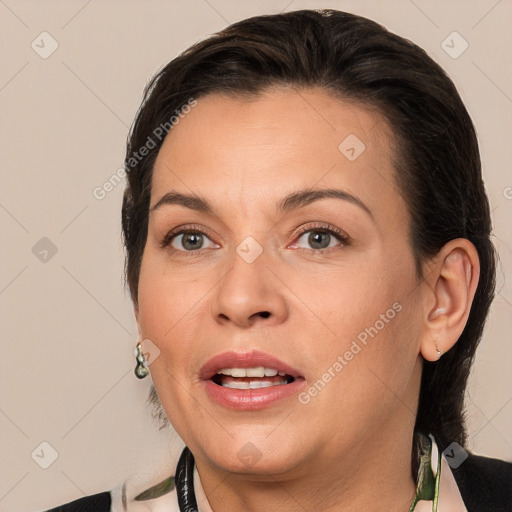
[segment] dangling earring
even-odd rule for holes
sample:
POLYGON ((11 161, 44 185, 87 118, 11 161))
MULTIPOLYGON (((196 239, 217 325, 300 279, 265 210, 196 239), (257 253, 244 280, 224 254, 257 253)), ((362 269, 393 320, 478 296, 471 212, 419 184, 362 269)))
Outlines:
POLYGON ((439 348, 437 345, 438 344, 436 344, 438 359, 438 361, 441 357, 443 353, 444 352, 440 349, 439 348))
POLYGON ((141 379, 145 377, 149 374, 149 369, 146 364, 146 360, 142 351, 141 342, 139 341, 134 352, 136 356, 137 364, 135 368, 134 372, 137 378, 141 379))

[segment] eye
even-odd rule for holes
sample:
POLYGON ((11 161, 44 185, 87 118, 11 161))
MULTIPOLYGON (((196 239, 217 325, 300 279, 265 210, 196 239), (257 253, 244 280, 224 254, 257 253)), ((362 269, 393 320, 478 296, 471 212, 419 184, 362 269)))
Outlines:
POLYGON ((170 246, 174 250, 183 252, 196 253, 208 247, 203 247, 205 240, 209 240, 212 245, 208 248, 217 248, 219 246, 211 241, 203 229, 193 226, 190 226, 175 230, 168 233, 161 242, 160 245, 163 248, 170 246))
MULTIPOLYGON (((330 251, 332 249, 338 249, 343 247, 349 245, 350 237, 333 225, 320 225, 306 226, 300 230, 295 243, 289 247, 296 248, 316 254, 330 251), (310 244, 311 248, 298 244, 303 237, 306 241, 305 244, 310 244), (304 235, 309 234, 307 238, 304 235)), ((163 239, 160 244, 161 248, 170 247, 172 251, 178 251, 184 254, 188 253, 192 255, 200 253, 203 249, 214 248, 219 248, 219 245, 211 241, 207 233, 203 228, 196 226, 185 226, 171 231, 163 239), (205 240, 210 241, 210 246, 204 247, 205 240)))
POLYGON ((298 247, 312 253, 327 252, 327 249, 341 248, 347 245, 350 237, 334 226, 316 225, 318 226, 307 226, 299 232, 298 239, 291 247, 298 247), (305 243, 310 245, 312 249, 306 246, 298 245, 296 244, 303 238, 305 238, 305 243), (306 237, 304 236, 310 234, 306 237))

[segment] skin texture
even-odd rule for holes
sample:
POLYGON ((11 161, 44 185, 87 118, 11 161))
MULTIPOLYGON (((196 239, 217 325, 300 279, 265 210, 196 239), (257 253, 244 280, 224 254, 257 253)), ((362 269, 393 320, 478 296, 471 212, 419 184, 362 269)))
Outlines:
POLYGON ((275 88, 251 99, 212 94, 199 99, 196 107, 176 125, 163 144, 154 167, 150 209, 170 190, 202 196, 212 204, 215 214, 200 213, 180 205, 164 205, 151 212, 135 311, 141 339, 150 339, 161 352, 149 368, 164 409, 174 428, 192 451, 210 506, 214 511, 381 510, 407 511, 416 490, 409 465, 423 358, 437 361, 437 347, 446 352, 457 340, 464 327, 478 279, 478 258, 473 245, 465 239, 451 240, 435 258, 425 264, 425 278, 418 277, 409 240, 409 214, 394 177, 392 131, 376 112, 341 100, 318 89, 275 88), (402 307, 358 352, 306 405, 293 396, 256 411, 229 410, 210 400, 198 375, 202 364, 224 351, 246 352, 254 349, 269 353, 297 369, 304 378, 302 391, 307 391, 349 348, 360 333, 374 325, 396 302, 402 307), (372 213, 349 201, 333 198, 323 199, 283 215, 275 207, 286 194, 305 188, 341 188, 360 199, 372 213), (176 237, 165 249, 159 246, 167 234, 179 226, 207 231, 200 250, 187 250, 186 235, 176 237), (315 255, 310 235, 331 224, 349 236, 347 244, 330 235, 315 255), (351 133, 365 144, 365 150, 352 162, 337 147, 351 133), (250 265, 235 250, 250 235, 264 250, 250 265), (260 460, 250 466, 238 453, 249 441, 260 460), (303 234, 297 235, 302 226, 310 228, 303 234), (267 319, 257 313, 269 311, 267 319))

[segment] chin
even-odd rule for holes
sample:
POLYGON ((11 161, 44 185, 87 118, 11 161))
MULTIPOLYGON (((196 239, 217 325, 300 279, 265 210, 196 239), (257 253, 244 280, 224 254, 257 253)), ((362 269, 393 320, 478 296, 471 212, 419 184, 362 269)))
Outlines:
POLYGON ((224 471, 234 474, 260 476, 271 481, 273 476, 285 474, 296 468, 300 462, 297 458, 296 453, 280 452, 274 452, 270 453, 267 449, 262 451, 248 443, 238 452, 230 452, 222 454, 211 454, 210 462, 216 465, 224 471))
POLYGON ((268 428, 263 432, 255 432, 251 429, 241 429, 233 438, 227 434, 220 440, 211 440, 199 448, 208 462, 227 472, 233 473, 269 476, 282 474, 291 471, 300 464, 304 454, 304 447, 302 443, 295 445, 292 440, 303 439, 304 436, 290 435, 283 431, 278 434, 275 432, 268 435, 268 428))

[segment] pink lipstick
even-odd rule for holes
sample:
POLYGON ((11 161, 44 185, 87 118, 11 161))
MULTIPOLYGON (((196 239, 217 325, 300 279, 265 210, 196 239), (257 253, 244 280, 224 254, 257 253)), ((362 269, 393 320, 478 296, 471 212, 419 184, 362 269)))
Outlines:
POLYGON ((232 352, 226 352, 213 357, 203 365, 199 374, 205 385, 206 393, 211 400, 225 407, 241 410, 248 410, 261 409, 297 394, 305 384, 305 380, 298 370, 271 355, 256 351, 246 353, 232 352))

